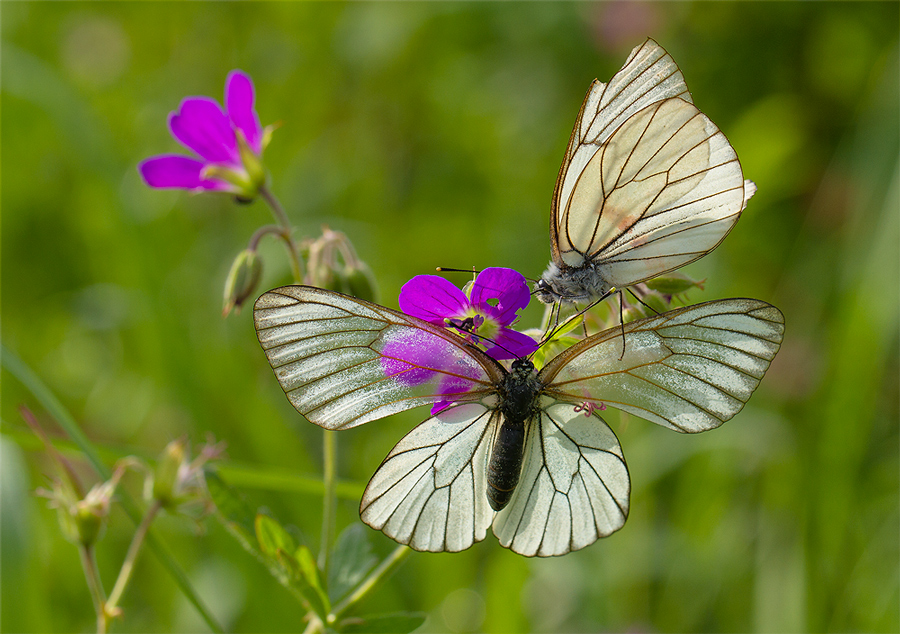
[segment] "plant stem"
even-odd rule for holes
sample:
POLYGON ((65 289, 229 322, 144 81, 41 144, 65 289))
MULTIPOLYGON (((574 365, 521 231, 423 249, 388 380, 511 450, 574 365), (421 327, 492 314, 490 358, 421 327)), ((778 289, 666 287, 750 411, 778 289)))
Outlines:
POLYGON ((105 597, 96 563, 93 547, 88 545, 80 545, 79 548, 81 559, 87 582, 97 616, 97 628, 98 634, 104 634, 107 630, 107 616, 104 608, 105 602, 105 597))
POLYGON ((258 192, 268 204, 280 226, 284 229, 282 236, 285 242, 289 257, 291 262, 292 272, 296 283, 303 283, 303 268, 298 248, 291 235, 293 230, 288 217, 284 209, 278 200, 270 190, 265 187, 261 187, 258 192))
POLYGON ((129 581, 139 552, 151 524, 161 508, 161 504, 158 500, 154 500, 137 529, 130 545, 116 581, 104 608, 105 613, 108 617, 116 615, 117 605, 129 581))
MULTIPOLYGON (((75 443, 81 451, 90 461, 102 479, 107 480, 111 477, 111 473, 99 456, 98 452, 79 427, 73 416, 33 371, 5 346, 0 343, 0 364, 14 376, 28 389, 75 443)), ((184 595, 197 611, 212 631, 217 632, 223 631, 193 588, 184 572, 177 561, 153 535, 148 534, 147 543, 168 571, 184 595)), ((137 524, 140 516, 135 503, 127 493, 120 491, 118 498, 123 509, 133 522, 137 524)))
POLYGON ((335 538, 336 492, 336 460, 337 448, 336 433, 328 430, 323 430, 323 482, 324 486, 322 530, 318 566, 327 579, 330 557, 335 538))
POLYGON ((399 545, 358 587, 344 600, 334 607, 329 617, 329 624, 333 624, 342 615, 377 587, 381 582, 385 581, 412 551, 408 546, 399 545))

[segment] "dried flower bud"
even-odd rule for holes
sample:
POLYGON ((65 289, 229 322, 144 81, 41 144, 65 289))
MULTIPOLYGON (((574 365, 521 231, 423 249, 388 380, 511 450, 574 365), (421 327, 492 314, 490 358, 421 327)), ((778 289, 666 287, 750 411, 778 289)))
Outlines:
POLYGON ((253 294, 259 282, 262 271, 262 262, 255 250, 245 249, 235 258, 225 283, 223 316, 227 316, 233 309, 238 311, 243 303, 253 294))
POLYGON ((186 436, 169 443, 162 452, 144 494, 159 502, 162 507, 171 510, 182 504, 200 496, 205 489, 205 480, 203 474, 203 467, 207 462, 220 456, 224 448, 221 444, 205 444, 201 446, 198 456, 191 461, 186 436))

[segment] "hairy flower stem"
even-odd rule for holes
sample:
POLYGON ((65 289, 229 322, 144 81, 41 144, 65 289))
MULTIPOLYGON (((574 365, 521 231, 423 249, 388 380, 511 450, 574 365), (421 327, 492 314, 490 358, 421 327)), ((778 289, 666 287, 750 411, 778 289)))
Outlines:
POLYGON ((259 188, 259 193, 268 204, 280 226, 283 228, 282 238, 284 239, 291 263, 293 277, 296 283, 302 283, 304 274, 302 262, 297 245, 294 241, 292 235, 292 227, 289 219, 284 209, 278 200, 274 195, 267 187, 264 186, 259 188))
POLYGON ((97 616, 97 630, 98 634, 102 634, 107 631, 108 619, 104 608, 106 599, 98 571, 93 547, 89 545, 80 545, 79 548, 81 559, 87 582, 97 616))
POLYGON ((128 550, 117 579, 103 610, 107 619, 116 616, 119 611, 117 605, 129 581, 138 554, 151 524, 162 507, 159 500, 155 500, 148 509, 136 531, 128 550))
POLYGON ((333 624, 348 610, 374 590, 381 582, 385 581, 412 551, 408 546, 399 545, 386 559, 382 561, 374 571, 362 582, 357 587, 349 596, 334 607, 328 618, 329 624, 333 624))
POLYGON ((327 579, 331 555, 335 539, 336 489, 336 467, 337 447, 336 432, 323 429, 323 481, 324 485, 322 530, 318 565, 323 574, 327 579))

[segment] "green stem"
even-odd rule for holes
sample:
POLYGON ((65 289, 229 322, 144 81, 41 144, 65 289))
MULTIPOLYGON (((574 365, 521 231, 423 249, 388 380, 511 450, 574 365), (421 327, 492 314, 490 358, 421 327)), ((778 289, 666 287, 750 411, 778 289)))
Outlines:
POLYGON ((323 429, 323 481, 324 487, 322 532, 320 546, 319 567, 327 578, 330 561, 331 552, 333 548, 335 537, 336 493, 336 432, 323 429))
MULTIPOLYGON (((111 472, 101 460, 97 451, 78 426, 74 418, 36 374, 6 347, 0 344, 0 359, 2 366, 12 374, 25 386, 75 443, 92 464, 102 480, 108 480, 111 476, 111 472)), ((180 590, 194 607, 213 632, 223 632, 223 630, 198 596, 180 565, 151 532, 147 537, 147 543, 175 581, 180 590)), ((117 496, 122 507, 136 525, 141 519, 137 505, 125 491, 120 491, 117 496)))
POLYGON ((255 231, 248 244, 248 249, 254 251, 256 250, 262 237, 268 234, 273 234, 284 239, 286 235, 286 230, 280 225, 264 225, 255 231))
POLYGON ((376 588, 381 582, 385 581, 412 551, 408 546, 400 545, 384 560, 379 565, 347 598, 334 607, 329 617, 329 624, 336 622, 342 615, 376 588))
POLYGON ((93 547, 88 545, 79 545, 79 550, 86 579, 95 609, 97 616, 97 630, 98 634, 102 634, 106 632, 108 622, 106 613, 104 609, 105 597, 96 563, 93 547))
POLYGON ((268 204, 280 226, 285 230, 281 235, 285 242, 289 257, 291 262, 292 272, 296 283, 302 283, 304 274, 303 271, 302 261, 299 254, 299 250, 291 235, 293 230, 288 217, 284 209, 278 200, 270 190, 266 187, 261 187, 258 192, 268 204))
POLYGON ((118 612, 117 605, 129 581, 139 552, 151 524, 161 508, 161 504, 158 500, 154 500, 153 504, 149 507, 143 519, 137 529, 130 545, 114 586, 106 603, 104 612, 109 616, 113 616, 118 612))

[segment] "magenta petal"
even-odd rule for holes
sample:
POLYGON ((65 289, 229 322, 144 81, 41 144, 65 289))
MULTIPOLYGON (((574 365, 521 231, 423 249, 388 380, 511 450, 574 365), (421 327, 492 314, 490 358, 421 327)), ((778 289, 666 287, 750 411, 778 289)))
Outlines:
POLYGON ((206 97, 192 97, 183 100, 178 112, 171 113, 169 120, 170 131, 177 140, 208 162, 236 165, 241 164, 234 132, 228 119, 217 102, 206 97))
POLYGON ((504 326, 509 325, 515 319, 517 311, 527 306, 530 300, 530 292, 524 277, 513 269, 497 267, 483 269, 478 275, 473 285, 471 293, 471 304, 480 312, 491 316, 504 326))
POLYGON ((488 355, 498 360, 527 357, 537 349, 538 345, 532 338, 527 335, 511 329, 502 328, 497 335, 495 341, 499 345, 490 348, 486 351, 488 355))
POLYGON ((262 129, 257 114, 254 109, 254 88, 251 78, 239 70, 234 70, 229 73, 226 81, 225 94, 225 105, 228 116, 235 127, 241 131, 255 153, 260 154, 261 148, 262 129))
POLYGON ((468 305, 468 301, 463 292, 449 281, 441 277, 432 275, 418 275, 413 278, 402 287, 398 300, 400 308, 404 313, 438 325, 444 325, 444 319, 464 316, 468 305))
POLYGON ((163 155, 150 158, 140 163, 137 168, 149 187, 162 188, 204 189, 211 190, 225 190, 229 188, 229 184, 219 181, 201 178, 201 172, 205 165, 203 162, 181 155, 163 155))

